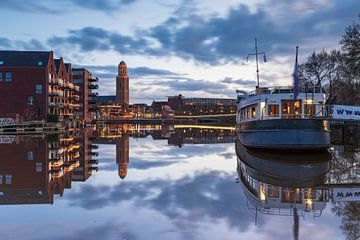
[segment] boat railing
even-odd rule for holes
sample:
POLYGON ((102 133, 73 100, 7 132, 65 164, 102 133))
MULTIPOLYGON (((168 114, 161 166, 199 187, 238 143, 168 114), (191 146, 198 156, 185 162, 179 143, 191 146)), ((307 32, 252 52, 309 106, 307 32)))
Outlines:
MULTIPOLYGON (((248 96, 252 96, 260 94, 273 94, 290 93, 294 93, 294 88, 291 86, 280 86, 276 87, 268 87, 258 88, 247 93, 248 96)), ((299 93, 322 93, 324 92, 321 86, 310 87, 306 86, 308 87, 299 87, 299 93)))

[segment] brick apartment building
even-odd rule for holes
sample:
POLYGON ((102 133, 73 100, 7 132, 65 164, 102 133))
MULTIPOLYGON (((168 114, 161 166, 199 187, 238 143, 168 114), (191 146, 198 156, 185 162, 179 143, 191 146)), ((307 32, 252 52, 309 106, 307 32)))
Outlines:
POLYGON ((76 115, 81 121, 89 122, 96 117, 96 98, 99 94, 94 90, 98 89, 97 81, 98 83, 98 78, 94 78, 89 70, 82 68, 73 68, 72 71, 73 79, 74 83, 79 86, 79 90, 78 94, 80 103, 80 108, 76 115))
POLYGON ((74 74, 70 63, 65 63, 62 58, 54 59, 54 55, 52 51, 0 51, 0 96, 7 101, 0 101, 0 118, 13 118, 17 123, 38 120, 45 120, 49 122, 68 121, 66 122, 79 120, 86 121, 92 116, 88 112, 96 109, 91 109, 91 88, 97 88, 97 85, 88 84, 93 81, 97 81, 97 78, 92 78, 90 72, 84 69, 82 74, 84 84, 76 85, 73 80, 73 74, 78 82, 79 80, 79 75, 74 74))

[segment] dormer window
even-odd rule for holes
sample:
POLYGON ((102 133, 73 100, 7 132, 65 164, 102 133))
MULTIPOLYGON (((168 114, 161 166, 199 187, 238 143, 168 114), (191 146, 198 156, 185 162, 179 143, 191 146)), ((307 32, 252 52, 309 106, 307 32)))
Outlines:
POLYGON ((42 66, 43 64, 42 60, 41 62, 40 60, 38 63, 38 66, 42 66))

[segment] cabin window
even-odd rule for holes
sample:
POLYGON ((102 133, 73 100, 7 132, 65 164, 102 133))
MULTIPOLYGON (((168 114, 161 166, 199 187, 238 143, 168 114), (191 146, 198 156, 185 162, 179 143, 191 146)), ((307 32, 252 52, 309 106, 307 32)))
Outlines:
POLYGON ((301 104, 301 100, 295 100, 297 101, 291 100, 283 100, 281 101, 282 107, 282 116, 285 118, 299 118, 301 117, 302 109, 301 104))
POLYGON ((302 192, 297 189, 295 189, 295 191, 292 189, 288 189, 284 188, 286 189, 282 189, 281 194, 281 202, 284 203, 297 203, 301 204, 302 202, 302 192))
POLYGON ((256 118, 256 107, 252 107, 251 110, 251 118, 256 118))
POLYGON ((313 104, 304 104, 304 112, 306 116, 310 117, 314 115, 315 113, 315 105, 313 104))
POLYGON ((271 116, 276 117, 274 116, 279 116, 279 105, 275 104, 277 105, 273 104, 269 104, 268 107, 268 115, 271 116))
POLYGON ((272 198, 279 198, 280 194, 279 187, 270 185, 268 185, 268 196, 272 198))

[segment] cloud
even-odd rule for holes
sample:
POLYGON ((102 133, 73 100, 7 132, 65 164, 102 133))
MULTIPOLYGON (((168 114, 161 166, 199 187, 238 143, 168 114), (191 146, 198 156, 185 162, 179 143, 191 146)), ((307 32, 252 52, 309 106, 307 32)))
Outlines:
POLYGON ((246 200, 238 185, 235 185, 234 176, 221 172, 214 171, 198 173, 195 177, 185 177, 175 182, 170 181, 166 179, 154 179, 143 182, 126 182, 126 184, 119 184, 111 187, 101 186, 96 187, 87 185, 82 186, 78 192, 71 191, 66 197, 70 201, 70 205, 79 206, 88 209, 97 209, 128 201, 133 201, 136 206, 141 206, 150 208, 156 210, 169 217, 176 224, 180 224, 185 221, 194 222, 198 222, 207 217, 212 218, 217 220, 222 219, 226 220, 231 226, 244 232, 252 222, 252 213, 247 210, 243 205, 246 200), (158 195, 154 196, 154 192, 160 192, 158 195))
POLYGON ((39 0, 35 1, 19 0, 14 1, 12 0, 2 0, 0 3, 0 9, 8 9, 14 11, 22 12, 26 13, 30 12, 34 13, 51 14, 62 14, 67 12, 74 11, 74 8, 83 9, 87 9, 96 11, 100 11, 110 13, 132 4, 139 0, 105 0, 107 1, 99 0, 71 0, 53 1, 39 0))
MULTIPOLYGON (((280 2, 271 0, 257 5, 256 11, 251 11, 248 6, 241 4, 236 7, 231 8, 225 16, 221 17, 214 15, 203 17, 195 7, 185 0, 175 11, 173 16, 148 29, 141 29, 137 31, 136 37, 93 27, 86 27, 69 31, 67 36, 54 36, 47 40, 50 46, 57 46, 61 45, 76 46, 82 51, 114 51, 121 54, 153 56, 153 57, 176 56, 186 60, 192 59, 201 64, 218 65, 230 62, 237 62, 241 59, 245 58, 247 54, 253 51, 254 37, 258 37, 260 51, 265 51, 274 56, 293 54, 294 46, 298 44, 304 45, 304 51, 312 51, 317 42, 322 42, 326 39, 335 39, 341 35, 346 25, 350 24, 351 19, 356 17, 359 5, 357 1, 351 0, 345 3, 338 1, 327 3, 320 1, 313 5, 307 1, 301 4, 295 4, 291 1, 280 2), (333 16, 337 16, 336 20, 333 16)), ((97 1, 88 3, 89 7, 95 7, 100 3, 97 1)), ((102 8, 111 8, 112 4, 108 3, 102 8)))
POLYGON ((47 48, 43 43, 38 40, 33 38, 26 41, 24 40, 18 40, 14 41, 7 38, 0 37, 0 48, 5 49, 25 50, 47 50, 47 48))

